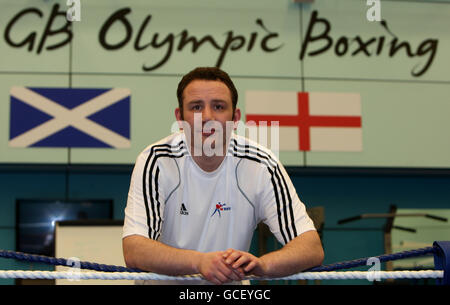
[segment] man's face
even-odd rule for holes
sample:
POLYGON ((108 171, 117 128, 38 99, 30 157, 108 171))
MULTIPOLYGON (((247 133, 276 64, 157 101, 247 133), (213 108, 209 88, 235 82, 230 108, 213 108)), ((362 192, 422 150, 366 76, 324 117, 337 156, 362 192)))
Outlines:
POLYGON ((231 94, 227 86, 223 83, 219 81, 201 80, 194 80, 185 87, 183 94, 183 109, 176 108, 175 113, 178 121, 184 120, 190 127, 191 142, 197 140, 201 139, 202 146, 209 137, 209 142, 216 136, 221 136, 217 133, 221 127, 223 143, 226 144, 227 126, 227 122, 236 122, 240 120, 240 109, 233 110, 231 94))

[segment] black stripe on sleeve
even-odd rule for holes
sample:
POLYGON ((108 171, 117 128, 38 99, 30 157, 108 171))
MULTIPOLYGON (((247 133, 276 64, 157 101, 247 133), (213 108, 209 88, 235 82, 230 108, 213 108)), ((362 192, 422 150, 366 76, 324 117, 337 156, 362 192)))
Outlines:
POLYGON ((158 176, 155 173, 155 182, 152 181, 152 177, 153 171, 156 161, 159 157, 171 157, 178 158, 184 156, 184 152, 183 140, 174 146, 167 144, 156 145, 152 147, 144 167, 143 180, 143 195, 147 219, 148 233, 148 238, 156 239, 160 228, 161 219, 160 210, 158 177, 159 175, 159 167, 157 167, 158 176), (155 184, 155 191, 158 208, 155 207, 155 201, 153 198, 153 184, 155 184), (158 219, 158 228, 156 224, 156 219, 158 219), (151 219, 153 216, 153 224, 151 224, 151 219), (181 153, 180 155, 176 155, 173 153, 181 153), (146 184, 148 178, 148 190, 146 184), (150 217, 150 212, 152 213, 152 217, 150 217), (150 170, 148 168, 150 163, 150 170), (165 154, 159 154, 161 153, 167 153, 165 154), (148 205, 150 200, 150 206, 148 205))
POLYGON ((149 208, 147 196, 146 176, 148 171, 147 170, 150 159, 152 156, 153 152, 153 148, 152 148, 150 153, 147 158, 146 161, 143 172, 143 178, 142 182, 143 184, 142 186, 143 196, 145 208, 147 219, 147 225, 149 229, 148 237, 150 238, 150 225, 149 208))
POLYGON ((248 145, 240 145, 235 142, 233 148, 232 146, 233 155, 239 157, 248 159, 256 162, 265 164, 270 174, 276 201, 277 209, 278 221, 281 234, 285 243, 286 243, 292 239, 292 236, 289 227, 286 212, 282 214, 282 211, 287 211, 287 204, 292 205, 290 199, 288 204, 286 201, 286 194, 289 199, 290 195, 285 193, 282 186, 282 182, 280 178, 281 173, 279 170, 278 163, 269 155, 258 148, 248 145), (245 151, 238 151, 237 148, 243 148, 245 151), (256 151, 250 150, 250 148, 255 149, 256 151), (283 227, 283 218, 285 224, 283 227), (241 154, 244 152, 244 155, 241 154), (275 167, 274 162, 276 165, 275 167))
POLYGON ((287 212, 288 210, 288 205, 292 205, 292 202, 287 202, 288 197, 283 187, 281 179, 279 173, 279 167, 277 166, 274 170, 274 174, 277 180, 279 188, 281 192, 281 196, 283 204, 283 214, 284 218, 285 228, 287 232, 289 242, 291 239, 292 241, 291 229, 290 231, 289 225, 287 212))
POLYGON ((159 191, 158 181, 159 177, 160 169, 159 171, 159 166, 157 166, 156 169, 154 181, 155 187, 155 199, 157 204, 156 211, 158 215, 158 221, 156 224, 156 218, 153 219, 154 223, 155 232, 153 233, 155 234, 154 239, 156 240, 158 237, 158 232, 160 232, 160 225, 162 221, 161 213, 160 210, 159 191))
MULTIPOLYGON (((153 235, 151 238, 156 240, 160 230, 161 229, 159 225, 162 221, 161 213, 160 208, 159 210, 160 205, 157 180, 155 179, 156 182, 152 183, 151 174, 149 177, 149 189, 152 190, 150 197, 151 206, 153 221, 153 226, 154 227, 149 227, 149 234, 151 228, 153 228, 153 235), (154 189, 155 195, 155 200, 152 193, 154 189), (152 186, 155 185, 155 187, 152 186)), ((183 157, 184 153, 177 155, 168 153, 166 154, 157 154, 154 158, 150 167, 150 173, 153 173, 157 159, 161 157, 178 158, 183 157)), ((159 169, 160 168, 156 167, 158 174, 159 176, 159 169)), ((157 151, 162 152, 163 150, 157 151)), ((156 179, 156 172, 155 177, 156 179)))
MULTIPOLYGON (((280 196, 283 202, 283 211, 285 211, 284 215, 285 227, 289 240, 297 236, 297 232, 294 215, 292 197, 290 193, 289 188, 287 184, 285 176, 282 172, 278 162, 271 156, 267 152, 263 151, 258 147, 252 145, 248 145, 240 144, 234 138, 231 147, 237 152, 235 148, 244 149, 244 153, 251 153, 256 156, 263 159, 267 160, 267 165, 270 173, 275 194, 277 199, 278 193, 278 187, 281 192, 280 196), (272 165, 273 170, 272 172, 269 165, 272 165), (274 177, 276 178, 277 183, 275 182, 274 177), (290 225, 288 219, 288 215, 290 220, 290 225), (293 235, 290 234, 292 230, 293 235)), ((276 207, 280 216, 281 210, 279 206, 276 207)), ((282 226, 280 217, 279 217, 280 229, 282 226)), ((282 235, 284 235, 283 231, 281 229, 282 235)), ((277 201, 277 206, 279 203, 277 201)))
POLYGON ((268 168, 271 173, 271 180, 274 192, 275 195, 277 208, 278 220, 280 231, 281 234, 285 243, 285 245, 288 241, 284 232, 282 222, 282 213, 280 201, 278 197, 277 185, 274 178, 274 173, 268 168))
POLYGON ((277 169, 283 181, 283 184, 285 188, 287 196, 288 201, 289 201, 288 205, 291 223, 291 228, 293 231, 293 235, 294 239, 298 234, 297 233, 294 216, 293 209, 292 197, 289 191, 289 190, 285 177, 281 171, 280 167, 278 166, 277 165, 277 169))

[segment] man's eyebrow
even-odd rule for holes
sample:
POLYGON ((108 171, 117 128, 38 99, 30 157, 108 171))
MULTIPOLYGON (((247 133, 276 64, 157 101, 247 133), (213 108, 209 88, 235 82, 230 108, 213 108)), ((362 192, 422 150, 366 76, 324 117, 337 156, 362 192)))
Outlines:
POLYGON ((189 101, 186 103, 191 104, 199 104, 204 102, 201 100, 191 100, 193 101, 189 101))
MULTIPOLYGON (((205 102, 202 100, 190 100, 192 101, 188 101, 187 104, 200 104, 205 102)), ((211 102, 216 103, 226 103, 226 101, 221 99, 214 99, 212 100, 211 101, 211 102)))
POLYGON ((226 103, 226 101, 221 99, 214 99, 210 101, 214 102, 218 103, 216 102, 222 103, 226 103))

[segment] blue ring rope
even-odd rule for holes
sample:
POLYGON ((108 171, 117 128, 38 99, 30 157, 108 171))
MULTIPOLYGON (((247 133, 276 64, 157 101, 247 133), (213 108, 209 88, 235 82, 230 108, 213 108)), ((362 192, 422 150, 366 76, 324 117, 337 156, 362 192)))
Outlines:
POLYGON ((361 266, 366 266, 368 258, 375 258, 379 259, 381 263, 389 261, 414 257, 421 256, 429 254, 434 254, 438 250, 434 247, 427 247, 418 249, 405 251, 392 254, 386 254, 378 256, 373 257, 369 257, 348 261, 341 262, 328 265, 320 266, 312 268, 306 271, 310 272, 331 271, 344 269, 348 269, 361 266))
MULTIPOLYGON (((34 262, 43 263, 51 265, 60 266, 72 266, 72 264, 68 264, 68 260, 64 258, 56 258, 47 256, 30 254, 5 250, 0 250, 0 257, 6 258, 10 258, 18 260, 34 262)), ((138 269, 125 268, 127 267, 94 263, 90 262, 80 262, 80 269, 85 269, 106 272, 145 272, 138 269)))
MULTIPOLYGON (((69 266, 67 259, 50 257, 46 256, 29 254, 25 253, 5 250, 0 250, 0 257, 6 258, 10 258, 25 261, 44 263, 52 265, 69 266)), ((427 247, 418 249, 405 251, 392 254, 386 254, 369 258, 378 258, 382 263, 389 261, 426 255, 429 254, 433 254, 437 252, 437 247, 427 247)), ((344 269, 348 269, 360 266, 365 266, 369 257, 354 260, 341 262, 332 264, 315 267, 304 271, 312 272, 331 271, 344 269)), ((129 268, 121 266, 108 265, 89 262, 80 262, 80 268, 105 272, 147 272, 139 269, 129 268)))

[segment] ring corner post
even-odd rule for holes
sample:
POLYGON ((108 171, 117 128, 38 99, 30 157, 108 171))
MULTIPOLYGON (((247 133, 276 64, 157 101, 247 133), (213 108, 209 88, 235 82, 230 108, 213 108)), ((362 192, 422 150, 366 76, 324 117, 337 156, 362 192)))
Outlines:
POLYGON ((434 253, 434 258, 435 270, 444 270, 444 275, 442 279, 437 279, 437 285, 450 285, 450 241, 434 241, 433 246, 436 250, 434 253))

